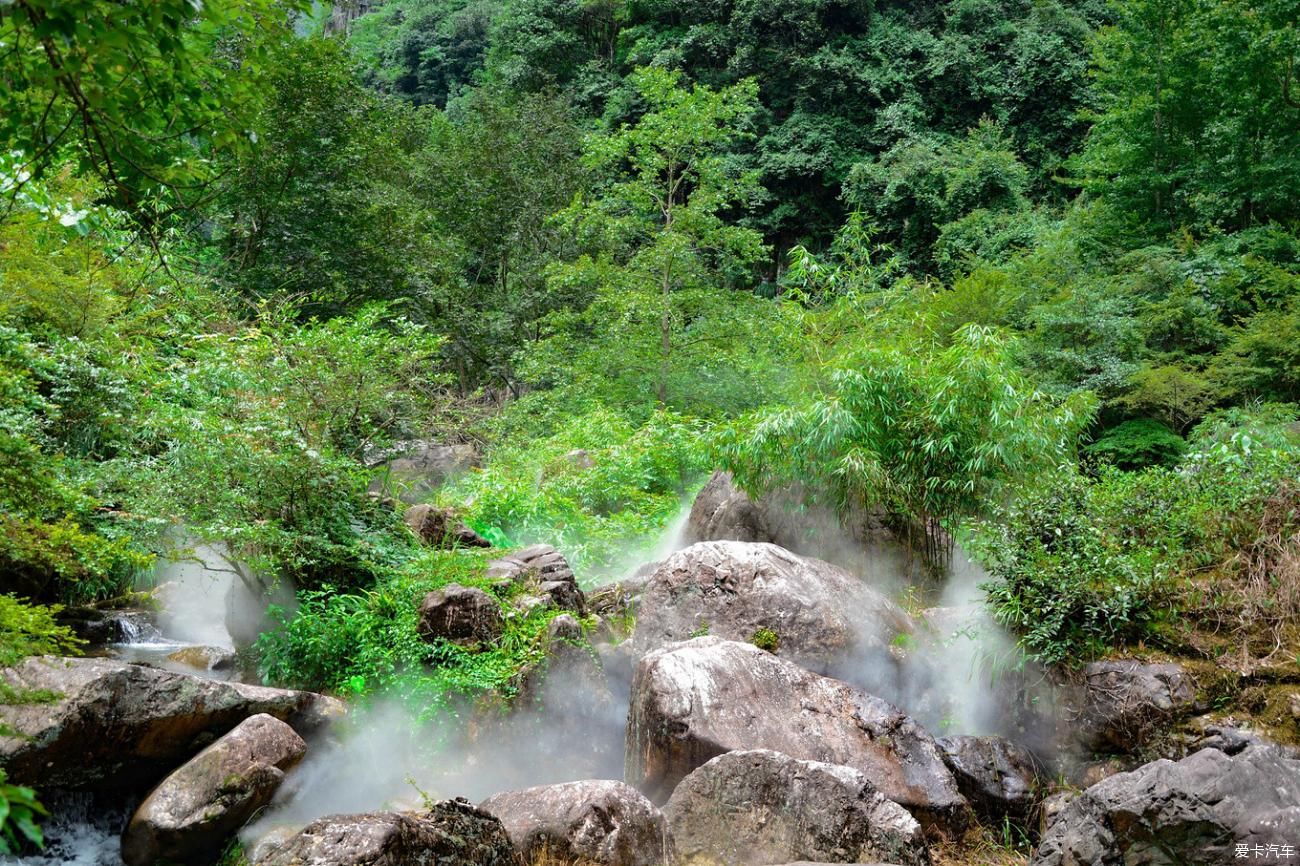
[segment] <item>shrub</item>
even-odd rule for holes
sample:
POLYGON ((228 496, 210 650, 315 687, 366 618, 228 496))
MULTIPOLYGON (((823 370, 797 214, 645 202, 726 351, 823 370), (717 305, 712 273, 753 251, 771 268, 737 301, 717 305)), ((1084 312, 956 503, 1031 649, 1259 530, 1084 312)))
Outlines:
POLYGON ((1174 464, 1186 453, 1187 445, 1185 440, 1161 422, 1145 418, 1126 421, 1107 431, 1094 442, 1084 448, 1085 452, 1101 461, 1125 469, 1135 469, 1156 465, 1166 466, 1174 464))
POLYGON ((30 656, 52 654, 72 655, 77 653, 82 643, 69 628, 58 624, 54 618, 61 608, 56 605, 51 607, 25 603, 10 595, 0 594, 0 667, 9 667, 30 656))
POLYGON ((467 503, 469 524, 485 535, 504 535, 521 544, 547 542, 561 549, 584 578, 613 572, 631 557, 649 550, 675 515, 684 507, 684 499, 708 468, 704 424, 666 411, 656 412, 640 425, 615 412, 596 409, 570 421, 564 429, 545 438, 506 442, 489 453, 484 469, 470 474, 444 495, 467 503))
POLYGON ((758 648, 771 653, 776 653, 779 648, 779 636, 773 630, 766 628, 762 628, 755 631, 751 637, 749 642, 758 648))
POLYGON ((474 551, 423 551, 365 591, 337 592, 331 586, 299 592, 299 608, 292 614, 280 610, 281 628, 262 634, 257 643, 261 673, 268 683, 361 696, 396 695, 423 718, 453 707, 457 701, 493 691, 508 697, 514 693, 517 675, 527 666, 541 661, 547 622, 562 611, 550 609, 511 615, 508 597, 521 591, 517 586, 503 589, 484 579, 483 572, 490 554, 474 551), (428 643, 417 634, 419 603, 427 593, 453 583, 481 588, 500 597, 506 612, 504 635, 491 645, 465 648, 443 641, 428 643))
POLYGON ((4 770, 0 768, 0 854, 13 855, 29 844, 40 848, 44 848, 44 838, 37 821, 40 816, 45 816, 49 813, 36 798, 35 792, 31 788, 9 784, 4 770))
POLYGON ((983 585, 995 619, 1019 635, 1021 645, 1031 656, 1045 663, 1082 660, 1100 653, 1118 641, 1146 637, 1154 632, 1166 583, 1163 563, 1116 547, 1095 521, 1089 481, 1070 472, 1008 509, 995 524, 983 524, 973 547, 993 578, 983 585))
POLYGON ((1295 410, 1290 407, 1267 406, 1216 414, 1192 432, 1189 452, 1175 468, 1152 467, 1130 472, 1104 466, 1093 480, 1070 471, 1004 509, 997 520, 979 526, 974 547, 993 577, 985 586, 995 617, 1020 635, 1022 645, 1031 655, 1048 662, 1085 658, 1125 640, 1160 638, 1163 626, 1181 611, 1212 620, 1207 628, 1249 634, 1262 630, 1270 635, 1263 651, 1273 652, 1283 645, 1281 632, 1300 610, 1300 495, 1295 479, 1300 477, 1300 438, 1293 429, 1295 410))

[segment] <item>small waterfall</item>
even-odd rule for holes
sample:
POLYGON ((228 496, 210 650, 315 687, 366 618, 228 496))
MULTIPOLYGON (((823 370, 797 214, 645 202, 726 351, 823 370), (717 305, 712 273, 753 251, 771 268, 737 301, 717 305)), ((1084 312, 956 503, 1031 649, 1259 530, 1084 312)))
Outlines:
POLYGON ((122 866, 120 855, 120 835, 131 813, 133 804, 105 804, 88 794, 76 793, 45 798, 44 803, 52 816, 41 824, 47 844, 42 852, 23 856, 0 856, 2 866, 122 866))
POLYGON ((113 643, 129 645, 140 644, 154 644, 163 642, 163 637, 148 611, 115 611, 108 616, 112 629, 113 643))

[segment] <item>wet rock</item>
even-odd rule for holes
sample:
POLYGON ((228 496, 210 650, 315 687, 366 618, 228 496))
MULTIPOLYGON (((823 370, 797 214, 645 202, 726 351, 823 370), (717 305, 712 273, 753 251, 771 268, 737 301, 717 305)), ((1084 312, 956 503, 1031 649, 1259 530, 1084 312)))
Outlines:
POLYGON ((264 846, 256 866, 411 866, 417 864, 444 866, 516 866, 515 855, 508 835, 498 819, 462 801, 444 801, 434 804, 429 811, 420 813, 387 812, 330 816, 316 821, 280 844, 264 846))
POLYGON ((1048 825, 1030 866, 1117 866, 1121 864, 1174 864, 1178 866, 1216 866, 1234 862, 1239 845, 1252 853, 1256 846, 1295 846, 1300 833, 1300 763, 1269 747, 1251 747, 1234 757, 1215 749, 1201 750, 1177 762, 1160 760, 1106 779, 1072 798, 1048 825))
POLYGON ((640 660, 632 683, 626 746, 627 778, 655 800, 664 801, 681 778, 719 754, 740 749, 772 749, 795 758, 849 766, 862 772, 882 794, 908 808, 925 827, 956 834, 964 827, 966 805, 934 739, 918 724, 892 705, 840 681, 817 675, 748 644, 703 637, 654 651, 640 660))
POLYGON ((371 455, 370 462, 381 466, 382 475, 370 483, 369 490, 372 494, 392 495, 407 503, 419 502, 441 486, 467 472, 478 463, 477 449, 472 445, 449 445, 418 441, 400 443, 385 454, 371 455))
POLYGON ((748 542, 772 542, 776 540, 774 529, 769 523, 766 509, 753 501, 745 492, 736 487, 729 472, 715 471, 693 502, 684 533, 684 539, 689 545, 700 541, 729 540, 748 542))
POLYGON ((562 713, 587 701, 595 700, 604 705, 610 698, 601 664, 584 634, 581 623, 571 615, 563 614, 552 619, 547 625, 546 654, 542 664, 523 672, 518 696, 525 701, 537 701, 562 713))
POLYGON ((245 720, 170 775, 150 793, 131 818, 122 839, 121 855, 127 866, 148 866, 160 862, 192 864, 216 863, 226 839, 269 802, 288 771, 305 754, 306 743, 289 725, 263 713, 245 720))
POLYGON ((523 585, 530 588, 530 594, 544 597, 556 606, 568 610, 585 613, 585 597, 567 560, 551 545, 538 544, 518 551, 489 564, 486 575, 489 579, 496 579, 509 584, 523 585))
POLYGON ((749 866, 756 863, 778 863, 797 858, 830 863, 884 859, 911 866, 926 866, 930 861, 921 827, 906 809, 882 795, 860 771, 844 766, 798 760, 771 750, 732 751, 710 760, 680 781, 664 809, 681 866, 749 866))
POLYGON ((548 862, 580 862, 595 866, 661 866, 671 859, 671 847, 668 840, 664 815, 638 791, 620 781, 587 780, 535 787, 496 795, 481 803, 480 808, 501 820, 520 856, 528 863, 545 853, 553 859, 548 862))
POLYGON ((798 556, 772 544, 714 540, 691 545, 662 561, 642 593, 633 640, 638 651, 643 653, 705 631, 728 640, 751 641, 761 630, 775 633, 780 654, 824 672, 845 659, 872 651, 886 656, 889 644, 898 634, 912 631, 912 623, 901 609, 843 569, 820 560, 798 556))
POLYGON ((1044 774, 1043 766, 1029 749, 1001 737, 960 735, 940 738, 937 742, 962 794, 982 818, 996 824, 1006 816, 1021 822, 1027 821, 1032 813, 1044 774))
POLYGON ((236 655, 233 651, 218 647, 210 646, 194 646, 181 648, 167 656, 168 660, 199 670, 210 671, 228 670, 234 666, 236 659, 236 655))
POLYGON ((471 547, 484 548, 491 547, 491 543, 470 528, 457 517, 453 509, 442 508, 427 504, 418 504, 408 507, 404 513, 404 522, 420 541, 429 546, 446 549, 471 547))
POLYGON ((418 630, 421 637, 427 641, 444 639, 459 643, 491 642, 501 635, 503 627, 500 605, 493 596, 481 589, 453 583, 426 595, 420 604, 418 630))
POLYGON ((156 615, 152 610, 134 609, 102 610, 90 607, 78 607, 64 610, 59 615, 59 621, 72 629, 77 636, 93 645, 143 642, 160 639, 161 635, 155 623, 156 615))
POLYGON ((1254 745, 1268 745, 1269 741, 1255 732, 1230 725, 1212 725, 1206 727, 1202 735, 1192 745, 1193 751, 1205 748, 1213 748, 1230 755, 1235 755, 1254 745))
POLYGON ((1192 707, 1195 700, 1195 688, 1192 678, 1177 664, 1149 664, 1131 660, 1093 662, 1083 669, 1081 681, 1072 688, 1068 699, 1073 711, 1067 722, 1067 730, 1084 748, 1095 751, 1130 752, 1149 742, 1151 738, 1192 707))
POLYGON ((57 692, 54 702, 0 706, 0 716, 19 736, 0 738, 0 764, 6 768, 11 782, 50 788, 98 788, 112 790, 137 790, 151 784, 246 719, 262 712, 284 721, 304 737, 345 713, 338 700, 311 693, 225 682, 107 659, 32 658, 0 673, 0 678, 12 689, 57 692))
POLYGON ((539 585, 539 591, 553 606, 563 610, 580 611, 584 609, 583 593, 575 583, 562 581, 546 581, 539 585))

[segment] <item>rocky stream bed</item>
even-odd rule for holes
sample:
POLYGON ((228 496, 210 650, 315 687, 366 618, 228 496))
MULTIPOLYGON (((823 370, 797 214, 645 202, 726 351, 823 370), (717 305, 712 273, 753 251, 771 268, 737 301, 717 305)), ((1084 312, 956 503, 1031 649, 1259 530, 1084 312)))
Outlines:
MULTIPOLYGON (((900 590, 849 559, 842 566, 810 557, 787 519, 750 501, 719 474, 697 499, 682 548, 618 584, 583 590, 560 552, 539 544, 496 561, 488 575, 529 585, 524 600, 573 612, 551 620, 547 663, 526 681, 518 708, 503 728, 467 741, 468 757, 425 802, 378 798, 353 812, 312 815, 312 786, 346 787, 367 768, 347 763, 346 704, 332 697, 239 682, 227 647, 185 647, 129 617, 112 626, 102 658, 32 658, 0 674, 13 690, 51 695, 50 701, 0 707, 13 736, 0 737, 0 761, 14 782, 37 786, 53 808, 46 853, 12 861, 25 864, 212 864, 241 830, 250 861, 267 866, 598 864, 602 866, 770 866, 799 863, 997 863, 970 843, 1013 826, 1031 866, 1205 865, 1230 863, 1243 850, 1283 851, 1300 843, 1300 763, 1292 749, 1214 717, 1188 671, 1174 663, 1130 658, 1095 662, 1076 672, 997 668, 1006 640, 981 615, 971 575, 954 575, 930 608, 899 605, 900 590), (514 745, 491 773, 484 754, 504 737, 514 745), (597 617, 597 627, 583 630, 577 615, 597 617), (635 621, 628 634, 610 624, 635 621)), ((502 614, 494 597, 454 584, 422 600, 419 621, 428 638, 491 641, 502 614)), ((395 728, 370 732, 395 743, 404 734, 395 728)), ((353 802, 370 796, 359 781, 353 802)))

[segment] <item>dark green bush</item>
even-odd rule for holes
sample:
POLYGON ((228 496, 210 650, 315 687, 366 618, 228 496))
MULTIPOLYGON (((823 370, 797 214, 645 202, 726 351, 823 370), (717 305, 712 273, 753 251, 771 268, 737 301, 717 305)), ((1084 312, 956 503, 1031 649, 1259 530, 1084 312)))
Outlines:
POLYGON ((1124 469, 1136 469, 1155 465, 1165 466, 1175 464, 1187 450, 1187 442, 1166 425, 1156 420, 1143 418, 1126 421, 1108 430, 1094 442, 1085 448, 1086 452, 1099 460, 1124 469))

